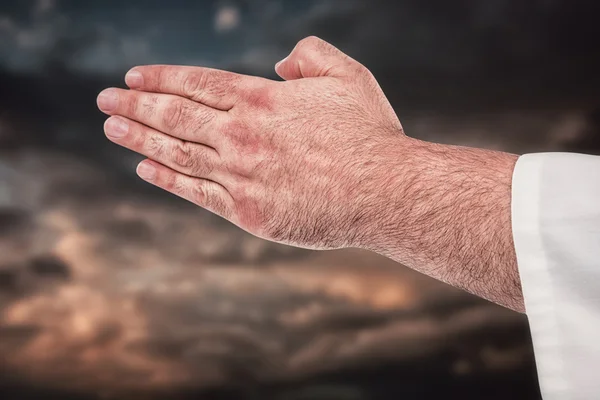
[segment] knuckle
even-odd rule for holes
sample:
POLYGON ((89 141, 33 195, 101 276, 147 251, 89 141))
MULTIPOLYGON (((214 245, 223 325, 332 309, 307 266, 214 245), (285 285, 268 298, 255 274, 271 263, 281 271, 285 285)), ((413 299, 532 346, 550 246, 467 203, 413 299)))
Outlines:
POLYGON ((153 118, 156 113, 156 110, 159 102, 157 96, 150 96, 144 101, 140 101, 138 107, 139 110, 138 115, 144 118, 149 120, 153 118))
POLYGON ((203 149, 192 149, 190 144, 183 143, 182 145, 178 145, 174 150, 173 161, 178 168, 194 176, 201 177, 207 177, 214 169, 214 163, 207 150, 203 149))
POLYGON ((172 191, 177 194, 185 198, 188 197, 189 192, 190 194, 190 189, 187 184, 184 180, 179 178, 177 174, 174 173, 172 179, 172 191))
POLYGON ((200 184, 195 184, 192 190, 191 196, 193 200, 196 204, 200 205, 203 207, 207 207, 208 205, 208 197, 209 199, 208 193, 209 195, 206 185, 200 184))
POLYGON ((194 115, 194 119, 197 126, 200 127, 206 126, 212 122, 216 116, 215 112, 210 109, 206 107, 200 107, 195 110, 194 115))
POLYGON ((167 105, 163 113, 163 124, 167 129, 172 130, 176 128, 182 121, 184 110, 184 103, 180 100, 171 100, 167 105))
POLYGON ((163 140, 160 135, 153 134, 148 137, 147 144, 148 152, 156 158, 160 159, 164 153, 165 144, 163 140))
POLYGON ((209 150, 201 149, 194 158, 192 169, 194 173, 198 176, 207 176, 212 173, 215 167, 212 157, 208 154, 209 150))
POLYGON ((176 145, 173 149, 172 159, 176 166, 184 169, 188 169, 192 166, 193 162, 193 158, 190 151, 190 147, 188 143, 184 142, 176 145))
POLYGON ((321 45, 322 41, 321 39, 315 36, 308 36, 300 41, 298 44, 298 48, 301 50, 308 49, 313 49, 317 48, 321 45))
POLYGON ((206 75, 202 73, 190 73, 184 78, 182 86, 182 91, 185 96, 194 99, 199 99, 206 83, 206 75))
POLYGON ((184 96, 198 102, 202 103, 210 100, 217 101, 224 97, 230 96, 238 87, 243 78, 242 76, 228 71, 202 70, 188 74, 184 79, 181 90, 184 96))

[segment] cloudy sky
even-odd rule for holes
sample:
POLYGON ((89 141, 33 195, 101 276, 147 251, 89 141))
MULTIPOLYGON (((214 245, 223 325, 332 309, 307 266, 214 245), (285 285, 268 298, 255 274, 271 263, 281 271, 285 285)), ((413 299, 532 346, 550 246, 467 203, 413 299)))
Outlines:
MULTIPOLYGON (((269 49, 264 47, 269 27, 279 20, 290 30, 296 16, 318 11, 321 6, 314 1, 285 2, 265 0, 251 1, 190 1, 182 0, 168 1, 110 1, 84 2, 68 0, 3 1, 0 7, 0 25, 2 62, 12 68, 40 68, 57 46, 68 44, 75 47, 66 61, 71 68, 107 73, 119 71, 134 63, 153 63, 220 64, 244 60, 248 62, 263 62, 262 57, 269 49), (249 48, 260 48, 261 54, 244 51, 249 48)), ((280 54, 269 54, 270 60, 280 54)))
MULTIPOLYGON (((11 195, 0 211, 0 357, 12 373, 0 375, 0 394, 11 377, 30 387, 76 391, 92 398, 127 398, 124 393, 167 393, 218 386, 247 386, 290 381, 292 389, 311 385, 304 381, 320 374, 365 371, 384 365, 410 370, 421 366, 420 376, 439 376, 445 380, 475 380, 515 399, 535 391, 535 379, 531 373, 532 355, 524 316, 486 302, 429 279, 374 254, 354 250, 315 253, 269 243, 250 236, 220 219, 181 202, 166 203, 159 197, 140 197, 84 162, 52 152, 24 151, 1 160, 19 174, 19 184, 0 181, 0 190, 11 195), (521 375, 522 383, 501 388, 503 380, 521 375)), ((417 396, 428 391, 427 386, 400 375, 382 383, 388 392, 417 396)), ((338 384, 362 394, 357 396, 323 397, 343 400, 371 398, 364 381, 354 382, 346 378, 338 384)))
POLYGON ((497 71, 499 67, 540 67, 544 61, 551 62, 546 68, 574 68, 591 69, 596 63, 589 51, 598 30, 593 23, 594 1, 532 0, 518 2, 503 0, 460 0, 450 3, 440 0, 422 2, 415 0, 307 0, 303 1, 263 0, 210 0, 202 1, 180 0, 81 1, 73 0, 26 0, 22 1, 3 1, 0 5, 0 51, 2 63, 13 68, 39 68, 51 57, 60 57, 71 68, 102 72, 117 72, 137 63, 171 63, 233 65, 239 64, 262 71, 284 56, 296 41, 309 34, 320 35, 362 60, 376 62, 378 67, 393 66, 399 70, 416 68, 454 72, 497 71), (587 68, 578 57, 586 57, 587 68))
POLYGON ((76 74, 121 75, 133 65, 156 63, 203 65, 274 78, 273 65, 289 53, 297 41, 309 35, 317 35, 331 42, 373 70, 395 107, 403 110, 453 108, 467 110, 500 106, 538 108, 562 107, 594 109, 600 84, 600 60, 594 39, 600 35, 600 28, 594 19, 600 5, 592 0, 531 0, 516 2, 509 0, 457 0, 450 3, 444 0, 304 0, 215 0, 129 1, 26 0, 22 1, 2 1, 0 5, 0 67, 23 73, 37 73, 60 69, 76 74))

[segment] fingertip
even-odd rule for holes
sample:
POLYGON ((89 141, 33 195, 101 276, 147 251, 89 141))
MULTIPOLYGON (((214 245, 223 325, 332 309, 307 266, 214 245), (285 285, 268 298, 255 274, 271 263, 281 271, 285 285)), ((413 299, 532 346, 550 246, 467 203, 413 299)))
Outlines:
POLYGON ((125 77, 125 82, 129 88, 134 89, 142 87, 144 82, 143 76, 140 71, 139 71, 135 68, 134 68, 127 72, 127 73, 125 77))
POLYGON ((100 110, 106 113, 113 111, 118 106, 119 97, 117 91, 112 88, 108 88, 99 93, 97 97, 97 105, 100 110))
POLYGON ((153 181, 156 177, 156 168, 150 160, 144 160, 138 164, 136 171, 138 175, 139 176, 144 180, 149 181, 153 181))
POLYGON ((125 119, 121 117, 116 116, 112 116, 106 120, 104 125, 104 129, 105 133, 109 138, 114 139, 119 139, 125 136, 129 131, 129 125, 125 119))

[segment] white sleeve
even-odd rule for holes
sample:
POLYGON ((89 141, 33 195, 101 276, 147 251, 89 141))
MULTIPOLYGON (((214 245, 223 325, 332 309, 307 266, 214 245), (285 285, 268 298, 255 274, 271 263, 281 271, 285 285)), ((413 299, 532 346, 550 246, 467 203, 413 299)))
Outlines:
POLYGON ((521 156, 517 162, 513 176, 512 201, 512 226, 516 252, 527 314, 529 319, 543 400, 581 400, 600 399, 600 157, 565 153, 542 153, 521 156))

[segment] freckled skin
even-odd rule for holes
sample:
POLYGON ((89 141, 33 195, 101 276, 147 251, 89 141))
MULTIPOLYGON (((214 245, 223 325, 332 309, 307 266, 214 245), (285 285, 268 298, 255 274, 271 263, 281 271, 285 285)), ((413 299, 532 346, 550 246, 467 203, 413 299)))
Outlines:
POLYGON ((127 81, 132 90, 110 89, 98 96, 99 109, 112 116, 105 125, 106 134, 112 141, 149 157, 138 166, 138 174, 145 180, 220 215, 254 235, 273 241, 314 249, 357 247, 376 251, 431 276, 517 310, 524 309, 510 230, 510 184, 516 156, 510 154, 427 143, 405 136, 400 121, 372 74, 362 65, 320 39, 313 37, 301 40, 289 56, 275 67, 284 82, 204 68, 156 65, 134 68, 143 78, 127 81), (117 132, 117 121, 129 124, 126 132, 117 132))

